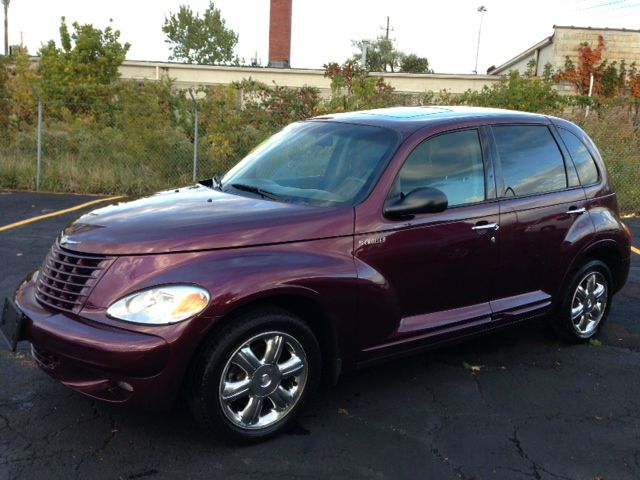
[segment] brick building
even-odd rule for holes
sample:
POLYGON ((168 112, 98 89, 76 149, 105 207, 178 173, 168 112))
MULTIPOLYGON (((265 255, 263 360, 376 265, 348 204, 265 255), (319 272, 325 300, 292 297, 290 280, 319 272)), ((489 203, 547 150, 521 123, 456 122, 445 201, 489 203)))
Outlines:
POLYGON ((292 0, 271 0, 270 5, 269 53, 269 61, 268 66, 274 68, 290 68, 291 33, 292 23, 292 0))

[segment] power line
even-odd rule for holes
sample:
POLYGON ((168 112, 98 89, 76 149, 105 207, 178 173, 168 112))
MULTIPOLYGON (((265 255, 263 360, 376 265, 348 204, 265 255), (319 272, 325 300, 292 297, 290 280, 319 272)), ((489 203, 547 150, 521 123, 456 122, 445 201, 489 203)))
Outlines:
POLYGON ((614 11, 637 7, 640 7, 640 2, 635 2, 637 3, 623 5, 598 12, 599 13, 604 13, 614 11))
POLYGON ((628 0, 609 0, 609 1, 597 3, 592 5, 586 6, 582 8, 575 9, 574 11, 581 11, 599 9, 609 6, 624 3, 628 0))
POLYGON ((624 0, 608 0, 604 1, 598 0, 578 0, 573 3, 571 10, 569 11, 573 12, 577 12, 586 10, 590 10, 600 8, 606 4, 612 1, 626 1, 624 0))

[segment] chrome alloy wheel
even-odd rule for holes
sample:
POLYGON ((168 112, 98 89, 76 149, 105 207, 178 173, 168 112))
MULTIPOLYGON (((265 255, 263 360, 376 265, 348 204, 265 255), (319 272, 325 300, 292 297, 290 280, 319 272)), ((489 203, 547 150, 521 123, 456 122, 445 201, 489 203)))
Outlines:
POLYGON ((574 327, 579 335, 583 337, 588 337, 595 331, 603 317, 606 309, 608 295, 607 286, 607 282, 605 276, 599 272, 590 271, 580 282, 574 293, 571 305, 571 319, 574 327))
POLYGON ((282 419, 291 412, 301 396, 307 379, 308 369, 306 354, 300 343, 292 336, 282 332, 270 331, 252 337, 234 351, 224 368, 219 387, 219 398, 224 414, 234 425, 243 429, 255 430, 269 427, 282 419))

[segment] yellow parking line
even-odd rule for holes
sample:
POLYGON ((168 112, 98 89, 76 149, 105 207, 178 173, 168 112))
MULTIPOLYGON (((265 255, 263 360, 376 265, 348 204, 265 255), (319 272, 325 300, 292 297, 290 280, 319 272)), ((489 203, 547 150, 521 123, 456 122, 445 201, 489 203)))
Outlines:
POLYGON ((639 255, 640 255, 640 249, 637 248, 633 246, 631 246, 631 251, 639 255))
POLYGON ((0 227, 0 232, 8 230, 32 223, 42 220, 66 214, 75 211, 80 210, 93 205, 104 202, 116 200, 124 197, 121 196, 113 196, 115 197, 102 198, 71 207, 63 210, 60 210, 27 219, 0 227))

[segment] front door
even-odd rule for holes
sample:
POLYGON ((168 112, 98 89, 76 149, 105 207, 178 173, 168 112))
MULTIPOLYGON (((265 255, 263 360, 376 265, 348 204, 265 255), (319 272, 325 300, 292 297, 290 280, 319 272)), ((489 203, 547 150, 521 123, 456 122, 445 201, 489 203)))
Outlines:
POLYGON ((474 322, 480 324, 490 321, 491 313, 489 302, 492 297, 492 286, 497 258, 499 209, 497 200, 489 198, 494 190, 487 187, 487 169, 491 168, 484 156, 479 129, 467 129, 441 134, 426 140, 415 148, 408 156, 397 177, 389 197, 390 201, 417 188, 428 187, 440 189, 447 195, 449 207, 441 213, 416 215, 412 218, 400 220, 387 219, 379 232, 355 234, 355 256, 365 275, 367 268, 381 277, 379 281, 384 283, 385 304, 397 305, 397 312, 375 312, 371 305, 365 305, 362 310, 381 316, 369 324, 374 328, 365 338, 364 356, 377 356, 381 349, 393 349, 396 344, 424 339, 450 329, 456 329, 474 322))

